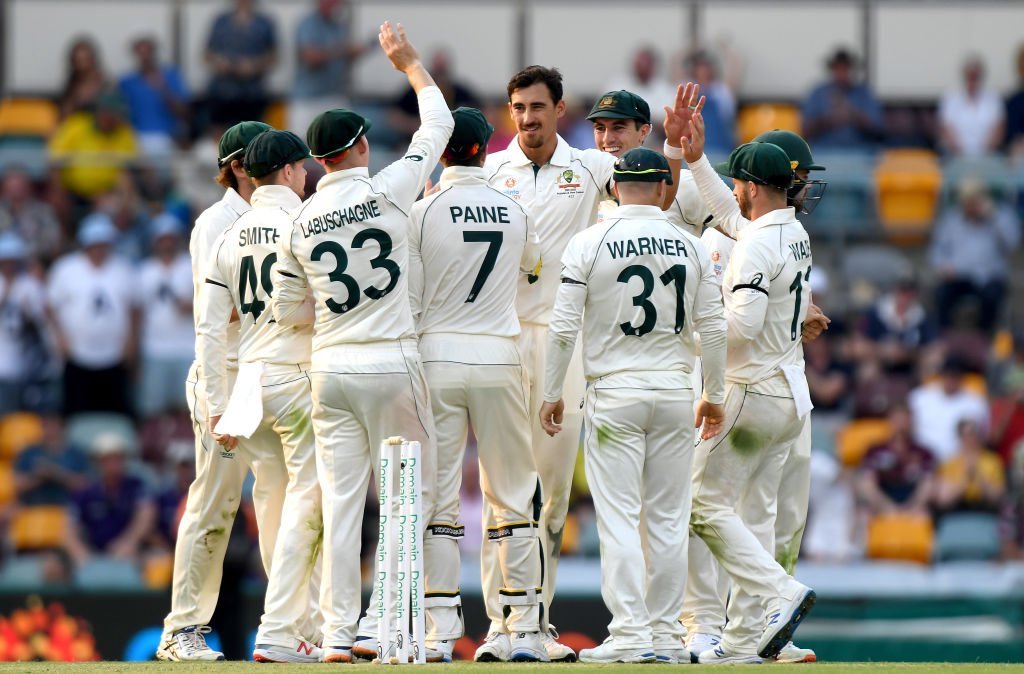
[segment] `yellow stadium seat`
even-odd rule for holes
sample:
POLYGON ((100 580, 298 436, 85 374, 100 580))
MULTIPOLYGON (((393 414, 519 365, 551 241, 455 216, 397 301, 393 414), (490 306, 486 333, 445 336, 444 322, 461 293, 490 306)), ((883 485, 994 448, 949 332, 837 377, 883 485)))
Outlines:
POLYGON ((935 217, 942 183, 942 174, 937 155, 929 150, 913 149, 896 149, 883 152, 875 171, 875 181, 877 193, 878 214, 884 229, 894 238, 905 240, 921 240, 927 233, 935 217))
POLYGON ((145 561, 142 574, 145 585, 149 588, 158 590, 167 588, 171 585, 173 574, 173 556, 169 554, 162 554, 150 558, 145 561))
POLYGON ((45 99, 29 98, 8 98, 0 102, 0 135, 36 136, 43 137, 49 137, 57 127, 59 122, 59 111, 57 105, 51 101, 45 99))
POLYGON ((19 509, 13 516, 10 528, 12 542, 15 550, 32 550, 62 547, 67 536, 68 530, 68 514, 63 506, 32 506, 19 509))
POLYGON ((931 561, 934 538, 934 529, 929 516, 904 513, 888 513, 875 516, 868 523, 866 551, 869 559, 878 559, 917 562, 925 565, 931 561))
POLYGON ((737 130, 742 143, 750 142, 754 137, 764 132, 778 129, 801 133, 801 118, 799 109, 795 105, 780 103, 761 103, 748 105, 740 109, 737 119, 737 130))
POLYGON ((27 447, 41 441, 43 437, 43 427, 42 420, 38 415, 26 412, 14 412, 0 419, 0 460, 10 460, 27 447))
POLYGON ((8 462, 0 462, 0 506, 6 505, 14 501, 15 497, 14 477, 12 465, 8 462))
POLYGON ((842 428, 838 434, 837 441, 838 456, 843 465, 849 467, 856 467, 870 448, 887 440, 891 434, 891 427, 889 421, 885 419, 862 419, 853 421, 842 428))
POLYGON ((284 101, 279 100, 271 103, 267 108, 264 115, 264 122, 276 129, 287 129, 287 107, 284 101))

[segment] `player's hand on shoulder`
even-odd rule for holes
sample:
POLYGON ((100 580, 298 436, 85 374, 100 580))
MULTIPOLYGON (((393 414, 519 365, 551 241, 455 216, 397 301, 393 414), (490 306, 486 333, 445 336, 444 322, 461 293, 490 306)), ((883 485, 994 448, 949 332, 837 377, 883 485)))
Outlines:
POLYGON ((400 22, 393 27, 389 21, 385 21, 380 28, 379 41, 388 58, 396 69, 404 73, 421 63, 420 57, 416 49, 408 39, 404 28, 400 22))
POLYGON ((553 437, 562 429, 561 424, 563 420, 564 406, 564 401, 560 399, 555 402, 549 402, 545 401, 542 405, 539 414, 543 429, 548 435, 553 437))
POLYGON ((699 434, 701 440, 706 440, 719 435, 723 428, 725 414, 723 405, 713 403, 702 399, 699 403, 696 410, 694 427, 700 429, 699 434))
POLYGON ((812 303, 808 306, 808 312, 802 327, 802 342, 806 343, 812 341, 821 335, 822 332, 828 329, 831 319, 824 314, 819 307, 812 303))

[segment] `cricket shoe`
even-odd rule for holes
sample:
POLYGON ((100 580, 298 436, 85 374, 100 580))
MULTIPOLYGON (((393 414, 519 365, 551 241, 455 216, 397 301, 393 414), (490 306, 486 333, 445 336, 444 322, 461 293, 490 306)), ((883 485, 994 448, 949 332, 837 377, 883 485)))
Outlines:
POLYGON ((352 648, 343 646, 331 647, 329 646, 322 649, 322 661, 326 663, 347 663, 351 662, 353 658, 352 653, 352 648))
POLYGON ((700 633, 698 632, 690 635, 686 645, 691 654, 691 662, 696 664, 701 653, 712 649, 720 643, 720 636, 716 635, 700 633))
POLYGON ((204 635, 211 631, 210 627, 197 625, 182 629, 163 639, 155 654, 158 660, 167 661, 221 661, 225 660, 223 653, 209 648, 204 635))
POLYGON ((378 643, 375 636, 357 636, 351 651, 353 657, 369 660, 377 659, 378 655, 378 643))
POLYGON ((797 628, 816 602, 816 594, 812 589, 794 580, 792 584, 798 588, 789 598, 781 597, 776 601, 777 607, 768 608, 766 628, 758 643, 758 654, 763 658, 774 658, 791 640, 797 628))
POLYGON ((775 657, 773 661, 777 663, 807 663, 816 662, 817 658, 815 652, 811 649, 798 647, 791 640, 775 657))
POLYGON ((698 660, 699 664, 706 665, 760 664, 764 661, 759 655, 752 653, 737 653, 729 651, 720 644, 712 648, 699 654, 698 660))
POLYGON ((516 632, 511 635, 510 641, 511 651, 508 660, 515 662, 550 662, 550 658, 546 649, 540 632, 516 632))
POLYGON ((511 656, 511 642, 510 637, 507 633, 492 631, 487 636, 485 640, 478 648, 475 653, 474 658, 476 662, 507 662, 511 656))
POLYGON ((425 654, 426 663, 451 663, 453 659, 454 644, 454 640, 442 640, 438 641, 426 641, 425 654))
POLYGON ((546 651, 551 662, 573 662, 577 660, 577 654, 573 649, 557 641, 559 635, 556 629, 553 625, 549 625, 547 631, 541 631, 540 635, 546 651))
POLYGON ((594 648, 581 650, 579 656, 580 662, 591 663, 650 663, 656 661, 656 656, 652 647, 620 647, 615 644, 614 638, 610 637, 601 644, 594 648))
POLYGON ((276 645, 257 644, 253 653, 253 660, 262 663, 317 663, 322 661, 322 649, 311 643, 303 640, 298 640, 298 645, 294 648, 276 645))
POLYGON ((656 662, 662 664, 691 664, 693 661, 693 654, 685 647, 680 645, 661 648, 655 647, 656 662))

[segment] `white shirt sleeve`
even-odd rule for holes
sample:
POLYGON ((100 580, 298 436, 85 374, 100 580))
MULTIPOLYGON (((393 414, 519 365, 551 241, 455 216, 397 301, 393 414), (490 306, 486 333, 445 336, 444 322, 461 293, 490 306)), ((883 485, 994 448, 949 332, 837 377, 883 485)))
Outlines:
POLYGON ((726 308, 726 317, 728 324, 728 344, 731 346, 744 344, 753 340, 762 333, 767 311, 771 273, 770 267, 758 247, 739 245, 735 248, 730 264, 733 268, 732 278, 734 282, 726 308))
POLYGON ((704 154, 700 159, 689 167, 702 197, 708 209, 713 216, 713 225, 728 236, 735 238, 742 227, 749 222, 740 212, 739 207, 732 192, 723 182, 704 154))
POLYGON ((590 267, 586 263, 581 237, 577 235, 570 240, 562 259, 561 283, 558 289, 547 336, 544 389, 544 401, 555 402, 561 399, 564 381, 582 323, 587 294, 587 271, 590 267))
POLYGON ((403 158, 384 168, 372 178, 374 188, 385 194, 403 213, 408 213, 422 190, 429 175, 437 164, 454 128, 454 120, 439 88, 433 86, 420 90, 418 97, 421 126, 415 133, 403 158))
POLYGON ((286 232, 282 237, 274 270, 274 289, 271 306, 274 317, 278 324, 288 327, 293 326, 306 325, 310 323, 310 304, 306 301, 309 290, 308 280, 302 267, 292 253, 292 241, 296 234, 293 228, 290 234, 286 232))
POLYGON ((712 267, 710 258, 703 246, 696 246, 701 270, 701 275, 694 303, 694 328, 700 336, 701 368, 704 383, 703 392, 704 399, 717 404, 723 404, 725 396, 725 372, 727 341, 727 325, 720 286, 712 267))
POLYGON ((219 255, 215 253, 211 259, 204 282, 206 285, 201 296, 196 333, 196 349, 197 359, 201 367, 201 385, 207 397, 208 417, 222 415, 227 406, 228 392, 226 365, 227 345, 227 331, 233 307, 233 301, 228 287, 229 277, 221 267, 219 255))
POLYGON ((424 271, 421 253, 421 231, 425 209, 421 200, 413 206, 409 219, 408 244, 409 259, 408 270, 408 285, 411 308, 414 320, 418 323, 423 307, 424 271))

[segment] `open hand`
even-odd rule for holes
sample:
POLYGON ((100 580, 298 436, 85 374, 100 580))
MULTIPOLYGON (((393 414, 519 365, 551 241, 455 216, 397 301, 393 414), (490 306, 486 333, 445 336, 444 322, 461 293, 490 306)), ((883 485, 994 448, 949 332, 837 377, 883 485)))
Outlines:
POLYGON ((414 46, 408 40, 404 27, 399 22, 393 30, 390 22, 386 21, 380 26, 379 39, 380 45, 396 70, 406 73, 412 68, 421 64, 420 56, 414 46))
POLYGON ((700 440, 706 440, 715 437, 721 432, 724 421, 724 406, 712 403, 702 399, 699 403, 695 415, 694 428, 700 429, 700 440))
POLYGON ((689 130, 689 125, 693 114, 700 111, 704 104, 704 98, 699 95, 700 87, 696 83, 689 82, 685 85, 678 85, 676 92, 676 96, 672 107, 664 106, 665 114, 664 129, 666 138, 669 145, 676 146, 679 138, 687 134, 689 130))

